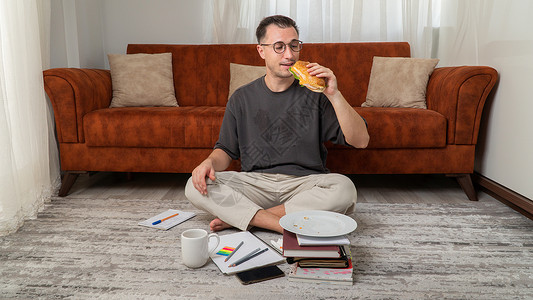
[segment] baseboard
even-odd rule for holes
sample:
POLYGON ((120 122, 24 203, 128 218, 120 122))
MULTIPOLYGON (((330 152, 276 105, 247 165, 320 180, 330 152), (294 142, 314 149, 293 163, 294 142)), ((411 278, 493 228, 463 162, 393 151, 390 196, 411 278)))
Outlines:
POLYGON ((472 181, 477 185, 485 192, 490 195, 519 212, 533 221, 533 202, 532 200, 517 193, 505 187, 500 184, 489 179, 478 173, 474 173, 472 177, 472 181))

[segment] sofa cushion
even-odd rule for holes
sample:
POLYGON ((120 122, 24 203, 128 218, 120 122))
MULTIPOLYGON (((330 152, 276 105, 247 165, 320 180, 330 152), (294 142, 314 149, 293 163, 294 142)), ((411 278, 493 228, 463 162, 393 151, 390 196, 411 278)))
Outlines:
POLYGON ((172 53, 162 53, 160 54, 130 54, 126 55, 116 54, 108 54, 112 82, 113 96, 110 107, 149 106, 178 106, 174 90, 172 63, 172 53))
POLYGON ((368 148, 423 148, 446 147, 446 142, 447 122, 445 117, 439 113, 434 111, 409 108, 367 108, 355 107, 355 110, 367 120, 370 139, 368 148))
POLYGON ((196 107, 147 107, 109 108, 97 110, 84 115, 84 130, 87 146, 126 147, 155 147, 212 148, 217 140, 225 108, 218 106, 209 107, 203 106, 196 107))
POLYGON ((369 82, 366 100, 361 106, 364 107, 394 107, 427 108, 426 101, 426 93, 428 80, 439 60, 435 59, 408 58, 390 57, 374 57, 369 82))
POLYGON ((228 99, 229 99, 236 89, 266 74, 266 66, 254 66, 230 63, 230 81, 228 99))
MULTIPOLYGON (((88 113, 84 118, 84 132, 88 146, 136 147, 155 147, 212 148, 217 140, 225 108, 217 106, 211 107, 202 106, 198 107, 146 107, 103 109, 88 113)), ((370 137, 370 142, 368 148, 421 148, 446 147, 446 120, 444 116, 434 111, 406 108, 367 108, 355 107, 355 110, 367 120, 370 137)))

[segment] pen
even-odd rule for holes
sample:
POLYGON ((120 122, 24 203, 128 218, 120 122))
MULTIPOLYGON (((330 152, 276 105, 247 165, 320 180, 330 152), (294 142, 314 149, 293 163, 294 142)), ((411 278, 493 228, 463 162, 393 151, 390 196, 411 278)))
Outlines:
POLYGON ((236 263, 238 263, 242 260, 248 259, 250 257, 256 253, 260 251, 260 248, 256 248, 258 249, 255 249, 241 258, 242 259, 237 260, 234 264, 229 265, 228 267, 231 267, 236 265, 236 263))
POLYGON ((179 213, 175 213, 177 214, 172 215, 157 221, 153 222, 152 225, 156 225, 166 220, 176 216, 180 214, 179 213))
POLYGON ((229 267, 234 267, 242 263, 267 251, 269 249, 267 248, 266 248, 262 250, 257 252, 257 250, 256 250, 248 255, 242 258, 233 264, 228 266, 229 267))
POLYGON ((235 249, 229 254, 225 260, 226 263, 232 256, 244 243, 242 240, 235 249))

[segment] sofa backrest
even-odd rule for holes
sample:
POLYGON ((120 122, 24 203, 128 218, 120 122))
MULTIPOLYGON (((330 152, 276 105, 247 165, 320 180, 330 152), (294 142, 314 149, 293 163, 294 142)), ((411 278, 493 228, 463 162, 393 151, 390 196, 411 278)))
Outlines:
MULTIPOLYGON (((230 63, 264 66, 264 61, 259 55, 254 44, 183 45, 163 44, 129 44, 127 54, 142 53, 165 53, 169 52, 173 54, 173 67, 176 96, 180 106, 226 106, 229 91, 230 73, 230 63)), ((360 106, 365 100, 372 63, 373 56, 402 57, 410 57, 410 45, 405 42, 376 42, 372 43, 318 43, 304 44, 300 56, 300 60, 316 62, 331 69, 336 75, 340 90, 352 106, 360 106)))

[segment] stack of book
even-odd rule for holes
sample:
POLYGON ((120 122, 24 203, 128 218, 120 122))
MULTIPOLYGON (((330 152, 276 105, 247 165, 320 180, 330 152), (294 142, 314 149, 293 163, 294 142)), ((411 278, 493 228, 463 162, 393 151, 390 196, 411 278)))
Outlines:
POLYGON ((291 269, 288 277, 290 281, 352 285, 353 283, 353 268, 350 250, 350 242, 346 236, 334 237, 313 237, 298 235, 294 233, 284 230, 283 237, 283 255, 291 265, 291 269))

